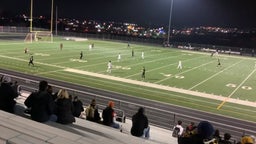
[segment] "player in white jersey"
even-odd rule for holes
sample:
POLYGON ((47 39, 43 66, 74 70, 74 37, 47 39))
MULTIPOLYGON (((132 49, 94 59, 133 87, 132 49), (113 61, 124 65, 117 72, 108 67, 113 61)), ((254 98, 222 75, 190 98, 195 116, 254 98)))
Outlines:
POLYGON ((180 60, 178 63, 177 69, 180 69, 181 71, 182 67, 182 62, 180 60))
POLYGON ((112 68, 112 64, 110 60, 107 65, 107 72, 110 73, 111 73, 112 68))
POLYGON ((144 52, 141 53, 141 58, 144 59, 144 52))
POLYGON ((118 62, 121 60, 121 54, 119 53, 117 58, 118 62))

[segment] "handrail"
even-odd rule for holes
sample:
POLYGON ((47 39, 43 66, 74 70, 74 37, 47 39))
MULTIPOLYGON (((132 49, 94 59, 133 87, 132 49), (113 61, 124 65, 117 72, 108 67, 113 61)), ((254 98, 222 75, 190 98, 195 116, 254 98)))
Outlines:
MULTIPOLYGON (((188 124, 192 121, 197 122, 204 120, 203 119, 196 117, 179 113, 175 113, 174 111, 162 109, 151 106, 146 106, 142 106, 147 109, 146 111, 146 115, 151 119, 150 123, 157 126, 168 129, 170 129, 173 124, 179 119, 183 120, 184 125, 188 124), (160 117, 156 118, 155 113, 160 113, 164 115, 160 117), (160 118, 163 121, 159 121, 160 118)), ((117 102, 119 105, 115 108, 124 110, 126 115, 129 117, 133 116, 132 115, 141 105, 131 102, 119 99, 108 97, 106 96, 93 93, 74 89, 58 85, 52 84, 53 88, 59 88, 57 89, 63 88, 68 90, 72 93, 79 94, 85 97, 86 98, 91 98, 89 99, 95 98, 98 102, 98 104, 102 104, 103 105, 107 103, 105 102, 111 100, 117 102)), ((247 128, 243 128, 230 125, 217 122, 218 121, 210 121, 212 124, 219 125, 219 128, 224 127, 225 127, 224 131, 225 129, 229 129, 236 134, 236 138, 240 138, 244 133, 247 134, 251 133, 253 134, 256 132, 247 128)), ((35 90, 37 86, 34 85, 39 83, 39 81, 21 77, 0 72, 0 74, 9 76, 13 78, 19 79, 21 82, 25 82, 26 83, 19 87, 20 88, 30 88, 33 90, 35 90), (32 82, 32 86, 27 86, 30 84, 31 85, 32 82)))

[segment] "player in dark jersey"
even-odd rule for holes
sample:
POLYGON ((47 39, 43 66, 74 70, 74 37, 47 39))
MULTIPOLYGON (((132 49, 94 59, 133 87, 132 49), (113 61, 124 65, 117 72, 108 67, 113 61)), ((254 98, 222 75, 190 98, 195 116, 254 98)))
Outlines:
POLYGON ((33 59, 34 61, 33 56, 31 56, 29 60, 28 66, 29 64, 29 66, 32 65, 34 66, 33 59))
POLYGON ((143 81, 145 78, 145 73, 146 71, 144 66, 143 65, 142 72, 142 76, 141 74, 143 81))

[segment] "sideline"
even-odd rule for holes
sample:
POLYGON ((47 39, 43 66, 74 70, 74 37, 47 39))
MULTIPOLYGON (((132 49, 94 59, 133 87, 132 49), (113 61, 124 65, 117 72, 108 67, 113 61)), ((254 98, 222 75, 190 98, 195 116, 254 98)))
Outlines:
MULTIPOLYGON (((246 101, 238 99, 230 98, 225 97, 221 96, 194 91, 183 89, 166 86, 161 85, 157 84, 140 81, 139 81, 128 79, 101 74, 85 71, 75 69, 62 66, 44 63, 38 62, 36 62, 36 63, 53 67, 63 69, 63 71, 66 71, 79 74, 87 75, 95 77, 107 79, 117 81, 119 81, 132 84, 144 86, 148 87, 153 88, 164 90, 181 93, 210 99, 228 102, 247 106, 256 107, 256 102, 246 101)), ((28 61, 20 58, 18 58, 1 55, 0 56, 0 57, 22 61, 28 61)))
POLYGON ((204 93, 188 90, 177 88, 151 83, 140 81, 139 81, 128 79, 107 75, 96 73, 80 70, 69 68, 63 70, 69 72, 74 73, 81 74, 95 77, 107 79, 117 81, 133 84, 153 88, 175 92, 182 93, 195 96, 211 99, 215 100, 224 101, 232 103, 237 104, 248 106, 256 107, 256 103, 254 102, 247 101, 236 99, 231 98, 227 99, 227 97, 219 96, 211 94, 204 93))

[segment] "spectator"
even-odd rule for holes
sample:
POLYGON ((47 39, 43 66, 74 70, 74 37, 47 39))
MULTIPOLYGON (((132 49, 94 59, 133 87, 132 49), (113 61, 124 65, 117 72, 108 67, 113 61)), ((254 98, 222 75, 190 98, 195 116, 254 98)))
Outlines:
POLYGON ((216 129, 214 134, 213 137, 219 142, 221 139, 220 133, 218 129, 216 129))
POLYGON ((100 122, 100 118, 101 119, 99 115, 98 110, 96 107, 96 100, 94 99, 92 99, 91 103, 86 109, 86 119, 92 121, 96 122, 100 122))
POLYGON ((241 144, 254 144, 255 142, 254 138, 251 136, 243 136, 241 140, 241 144))
POLYGON ((197 129, 197 130, 196 134, 192 135, 189 137, 180 137, 179 141, 178 139, 178 144, 198 144, 211 143, 212 141, 212 144, 217 143, 216 139, 214 139, 212 138, 214 133, 214 129, 212 125, 207 121, 202 121, 198 124, 197 129))
POLYGON ((189 131, 192 131, 196 129, 196 127, 193 121, 192 123, 191 121, 190 125, 188 125, 186 129, 189 131))
POLYGON ((58 97, 56 101, 56 108, 57 122, 63 124, 69 124, 75 122, 75 119, 73 115, 73 106, 72 102, 69 97, 68 91, 64 89, 60 89, 57 96, 58 96, 58 97))
POLYGON ((20 87, 18 90, 18 82, 16 81, 11 85, 15 93, 15 95, 20 95, 20 87))
POLYGON ((232 136, 228 133, 225 133, 224 135, 224 139, 219 141, 219 144, 231 144, 233 143, 229 141, 231 137, 232 136))
POLYGON ((133 136, 142 137, 149 138, 149 134, 150 128, 148 124, 148 120, 147 116, 144 115, 144 108, 140 107, 138 110, 138 112, 132 116, 132 124, 131 133, 133 136))
POLYGON ((120 128, 120 125, 119 124, 114 122, 115 113, 113 108, 114 106, 114 102, 110 101, 108 105, 103 111, 102 116, 103 114, 103 124, 108 125, 106 126, 110 126, 114 128, 120 128))
POLYGON ((16 101, 14 100, 17 96, 18 98, 18 93, 15 91, 11 85, 11 78, 8 76, 3 76, 2 78, 2 82, 0 88, 0 109, 10 113, 14 113, 15 105, 16 105, 16 101))
POLYGON ((75 96, 73 101, 73 105, 74 109, 73 114, 75 117, 80 117, 82 111, 83 112, 84 111, 83 104, 81 100, 79 100, 77 96, 75 96))
POLYGON ((172 136, 174 137, 178 137, 182 136, 184 128, 182 126, 182 122, 183 121, 179 120, 177 125, 175 127, 174 125, 172 136))
POLYGON ((24 103, 27 107, 31 109, 31 118, 36 121, 41 122, 52 121, 56 121, 57 119, 56 115, 53 115, 54 107, 54 102, 51 95, 47 92, 48 82, 46 81, 40 81, 39 86, 39 90, 38 92, 34 92, 28 96, 24 103))
POLYGON ((189 137, 194 134, 195 134, 196 130, 197 127, 195 126, 194 122, 191 122, 190 125, 187 126, 185 132, 183 132, 183 136, 185 137, 189 137))

